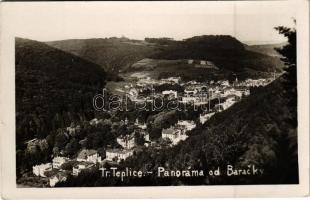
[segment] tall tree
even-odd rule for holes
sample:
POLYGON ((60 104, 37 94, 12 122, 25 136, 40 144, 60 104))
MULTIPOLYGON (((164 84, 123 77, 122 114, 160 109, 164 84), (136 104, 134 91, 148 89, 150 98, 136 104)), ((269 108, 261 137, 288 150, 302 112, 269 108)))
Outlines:
POLYGON ((297 125, 297 67, 296 69, 297 65, 296 54, 297 56, 296 47, 296 29, 294 28, 290 28, 282 26, 279 26, 275 28, 278 32, 286 37, 288 41, 288 44, 281 48, 277 48, 276 50, 283 56, 281 59, 285 64, 286 68, 284 68, 285 72, 283 76, 284 80, 283 79, 283 84, 285 91, 285 98, 286 96, 288 102, 288 106, 292 114, 292 119, 290 120, 292 124, 296 129, 297 125))
MULTIPOLYGON (((287 179, 291 182, 298 182, 298 170, 297 133, 297 127, 298 123, 297 118, 297 61, 296 54, 297 56, 296 41, 296 29, 280 26, 275 28, 278 32, 286 37, 288 41, 287 45, 280 49, 275 49, 283 56, 282 60, 285 64, 286 67, 282 82, 284 89, 284 93, 283 97, 287 100, 287 106, 290 112, 290 116, 287 122, 292 126, 292 130, 288 131, 287 138, 282 139, 282 150, 280 151, 286 152, 288 160, 286 164, 289 169, 287 173, 287 179)), ((296 21, 293 22, 296 24, 296 21)))

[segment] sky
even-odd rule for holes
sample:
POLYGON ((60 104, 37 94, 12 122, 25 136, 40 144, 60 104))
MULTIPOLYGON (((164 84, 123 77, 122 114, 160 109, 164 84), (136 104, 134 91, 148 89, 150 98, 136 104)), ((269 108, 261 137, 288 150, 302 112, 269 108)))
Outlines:
POLYGON ((143 39, 146 37, 170 37, 179 40, 199 35, 231 35, 244 42, 253 41, 273 43, 282 42, 286 39, 277 33, 273 28, 280 25, 294 27, 293 20, 297 12, 292 1, 234 2, 229 1, 221 2, 209 2, 205 1, 189 2, 182 1, 162 2, 91 2, 29 3, 24 3, 6 4, 4 11, 7 19, 6 27, 11 28, 17 36, 42 41, 47 41, 69 39, 73 39, 116 37, 124 36, 133 39, 143 39))

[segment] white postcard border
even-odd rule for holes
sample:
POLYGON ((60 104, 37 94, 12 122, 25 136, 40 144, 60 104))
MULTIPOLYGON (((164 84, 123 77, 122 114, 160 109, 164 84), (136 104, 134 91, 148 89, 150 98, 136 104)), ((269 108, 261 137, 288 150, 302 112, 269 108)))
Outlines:
MULTIPOLYGON (((14 55, 16 31, 13 24, 9 23, 12 19, 6 15, 6 12, 16 12, 21 9, 23 4, 36 4, 36 6, 47 6, 51 3, 13 3, 3 3, 1 9, 1 49, 0 88, 1 99, 0 100, 0 111, 1 119, 0 123, 1 143, 1 184, 2 194, 4 199, 32 199, 45 198, 54 199, 59 198, 63 199, 102 198, 173 198, 177 197, 181 198, 220 197, 260 197, 267 196, 272 197, 287 196, 302 196, 309 195, 309 2, 305 0, 299 0, 295 3, 298 10, 297 23, 298 73, 298 152, 300 184, 292 185, 257 185, 223 186, 187 186, 133 187, 67 188, 16 188, 15 159, 15 72, 15 60, 14 55)), ((74 4, 82 4, 86 2, 54 3, 60 6, 74 4)), ((98 3, 104 2, 87 2, 94 6, 98 3)), ((150 2, 133 2, 132 3, 146 4, 150 2)), ((46 15, 52 15, 52 13, 46 13, 46 15)))

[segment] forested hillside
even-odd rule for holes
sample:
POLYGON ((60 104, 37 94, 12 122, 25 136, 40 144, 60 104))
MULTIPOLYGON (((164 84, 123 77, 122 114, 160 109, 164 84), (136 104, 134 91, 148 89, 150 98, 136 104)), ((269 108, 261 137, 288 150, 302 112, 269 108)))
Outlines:
POLYGON ((87 119, 93 116, 92 99, 95 94, 101 92, 105 82, 105 71, 97 65, 84 60, 78 57, 36 41, 20 38, 16 38, 16 127, 17 149, 21 146, 25 140, 35 138, 33 137, 41 138, 45 137, 58 128, 68 126, 73 121, 87 119))
POLYGON ((213 62, 220 68, 228 69, 234 71, 241 71, 247 68, 259 71, 270 71, 279 70, 283 67, 283 63, 279 59, 263 54, 247 50, 244 48, 244 44, 232 37, 227 35, 206 35, 202 36, 197 36, 180 41, 164 47, 158 52, 151 56, 152 58, 163 59, 200 59, 209 60, 213 62))

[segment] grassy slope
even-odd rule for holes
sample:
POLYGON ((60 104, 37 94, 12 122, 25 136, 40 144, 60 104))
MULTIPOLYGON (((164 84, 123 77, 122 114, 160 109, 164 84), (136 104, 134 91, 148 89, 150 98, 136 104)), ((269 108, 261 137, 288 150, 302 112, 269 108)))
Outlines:
POLYGON ((141 41, 134 41, 126 39, 118 39, 91 39, 79 40, 79 39, 48 42, 47 44, 57 48, 74 54, 99 65, 107 71, 112 72, 118 72, 121 68, 121 70, 125 69, 129 67, 136 62, 148 56, 154 52, 156 48, 152 45, 150 45, 141 41))

